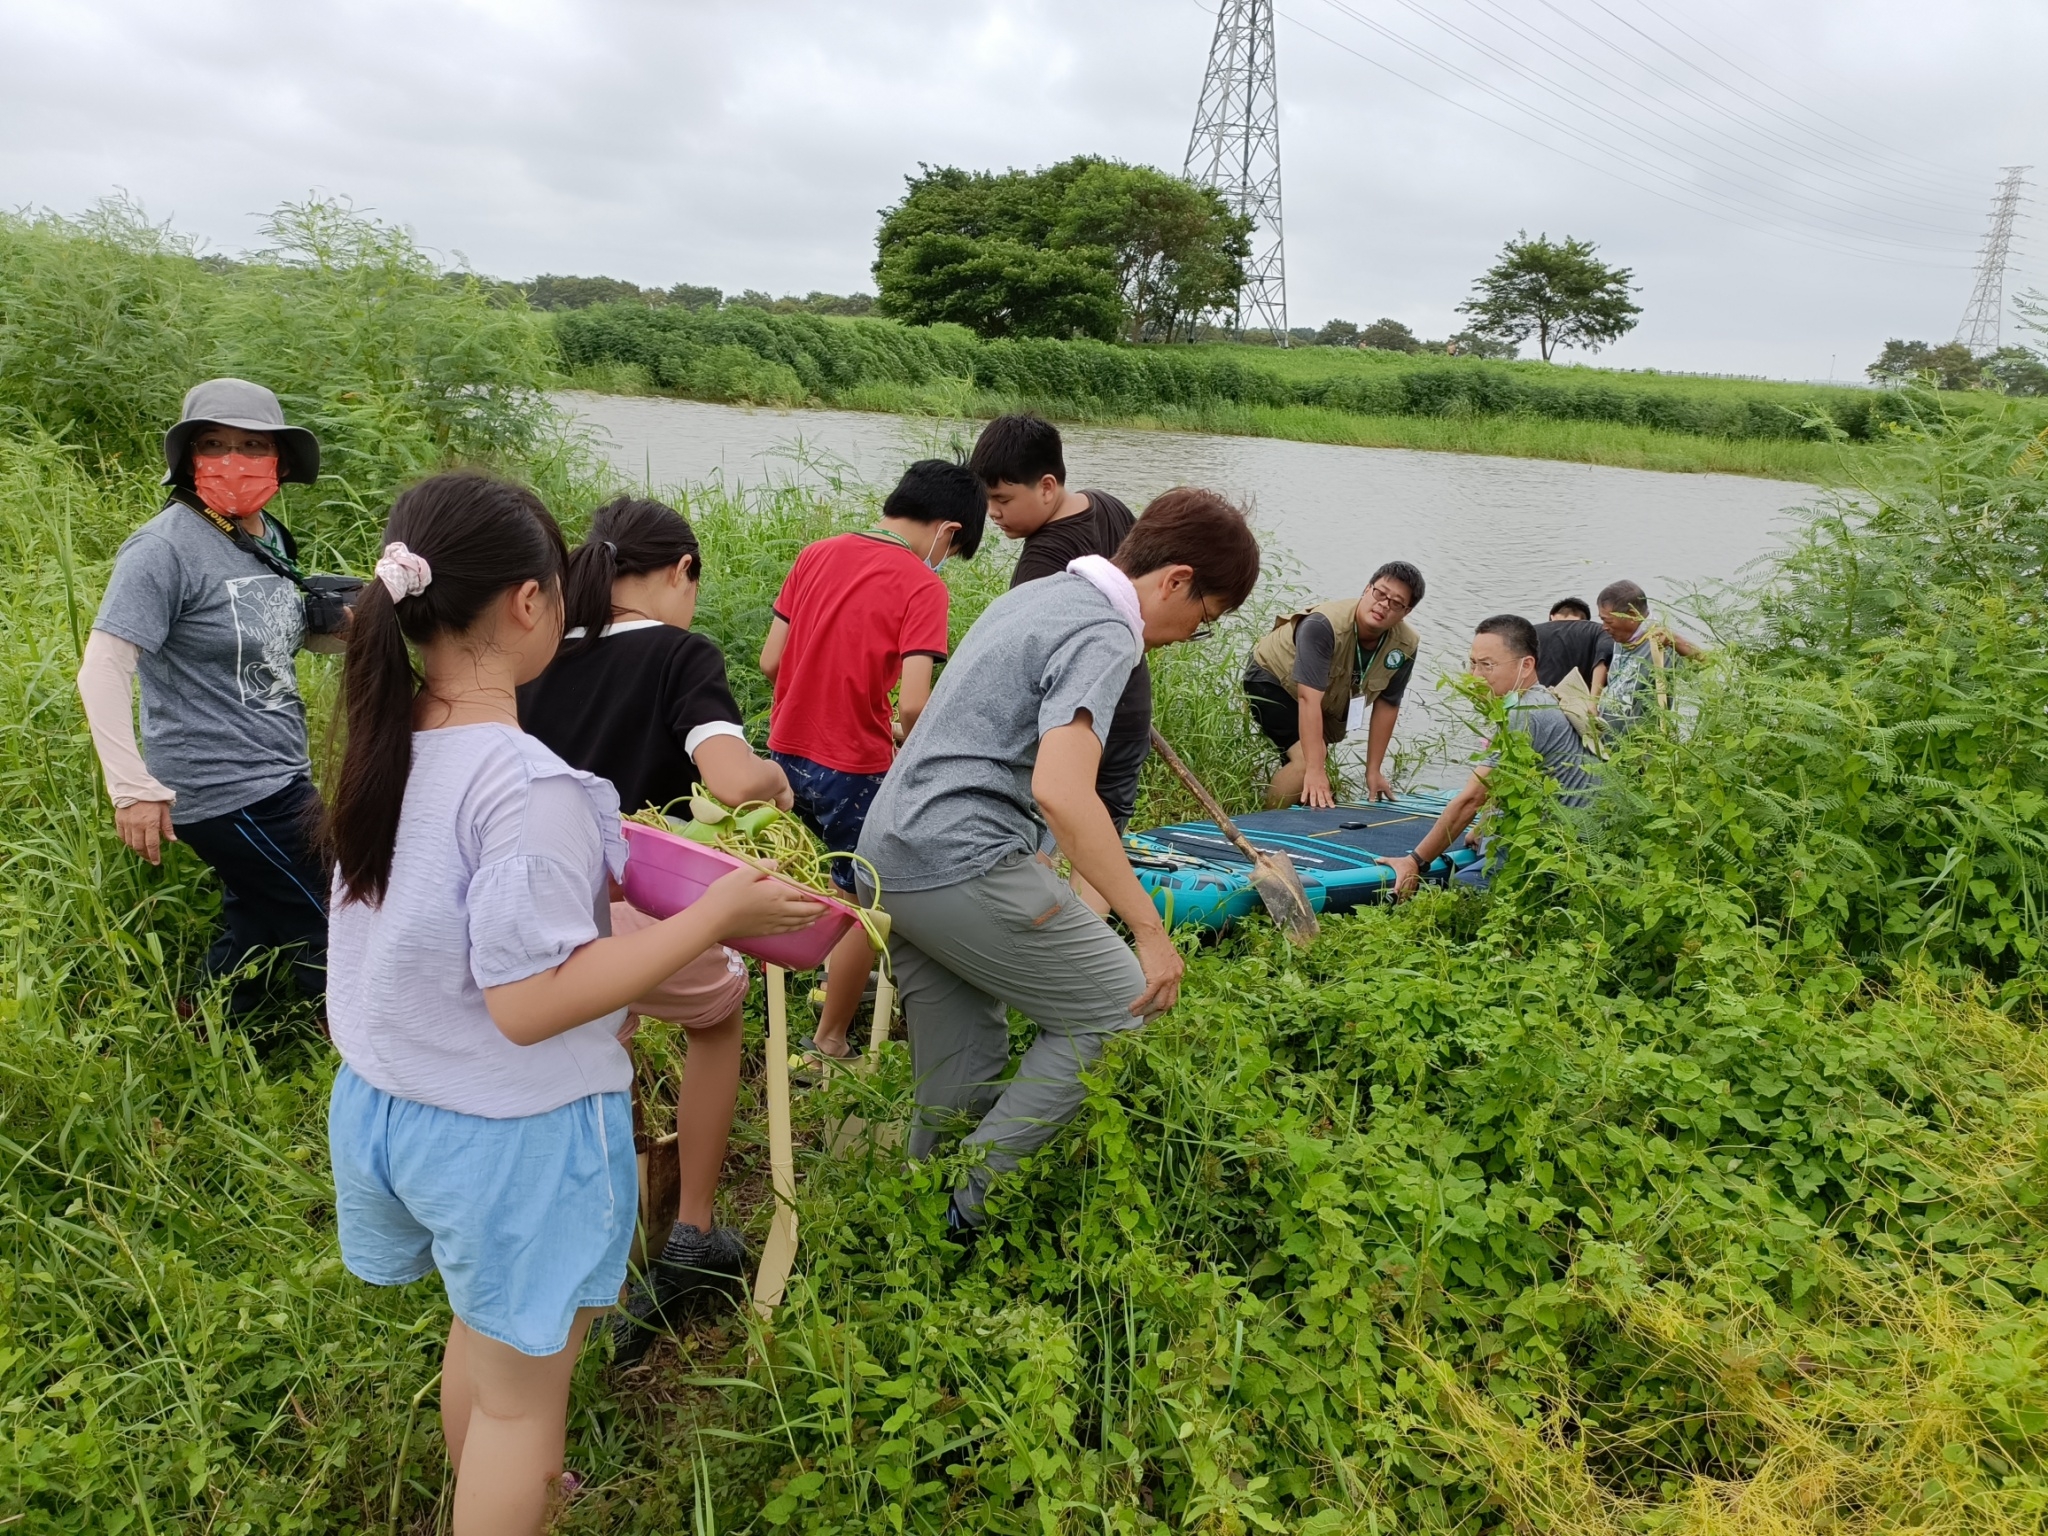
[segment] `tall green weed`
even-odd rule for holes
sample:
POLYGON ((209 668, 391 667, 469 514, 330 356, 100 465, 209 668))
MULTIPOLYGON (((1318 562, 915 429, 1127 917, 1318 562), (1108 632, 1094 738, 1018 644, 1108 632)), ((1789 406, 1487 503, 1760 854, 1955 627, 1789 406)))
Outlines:
POLYGON ((127 201, 110 200, 83 220, 0 215, 0 408, 86 453, 92 467, 112 477, 161 475, 161 438, 192 382, 219 375, 246 377, 276 391, 290 420, 313 429, 324 445, 322 484, 292 504, 298 533, 329 557, 360 558, 397 486, 451 459, 529 468, 559 452, 559 430, 542 390, 552 379, 553 351, 531 317, 488 297, 475 279, 443 273, 404 231, 363 218, 341 203, 316 201, 282 208, 265 224, 266 247, 246 262, 209 261, 127 201))

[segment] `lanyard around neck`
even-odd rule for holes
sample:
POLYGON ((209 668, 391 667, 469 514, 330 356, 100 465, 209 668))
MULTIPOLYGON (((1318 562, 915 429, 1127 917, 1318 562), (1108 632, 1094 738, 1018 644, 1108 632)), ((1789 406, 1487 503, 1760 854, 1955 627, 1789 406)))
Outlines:
MULTIPOLYGON (((878 527, 862 531, 866 536, 895 542, 926 565, 930 567, 930 556, 929 549, 922 555, 901 535, 889 529, 878 527)), ((938 541, 934 538, 933 545, 938 541)))
MULTIPOLYGON (((1377 662, 1388 638, 1392 632, 1391 627, 1380 635, 1370 656, 1359 662, 1355 662, 1354 683, 1361 683, 1377 662)), ((1354 642, 1354 657, 1363 655, 1362 649, 1354 642)))

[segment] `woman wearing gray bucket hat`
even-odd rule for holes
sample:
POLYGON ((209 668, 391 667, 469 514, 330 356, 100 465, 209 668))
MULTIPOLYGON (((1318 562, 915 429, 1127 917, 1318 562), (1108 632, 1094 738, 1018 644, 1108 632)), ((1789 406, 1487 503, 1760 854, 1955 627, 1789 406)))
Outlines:
MULTIPOLYGON (((304 592, 291 533, 265 509, 283 483, 313 483, 319 472, 319 445, 311 431, 287 424, 276 396, 265 387, 237 379, 216 379, 193 387, 164 442, 169 503, 122 544, 83 657, 78 684, 123 843, 154 865, 165 842, 184 842, 212 867, 222 882, 223 933, 205 958, 209 976, 232 974, 257 950, 287 949, 300 988, 317 997, 325 987, 327 877, 314 840, 321 805, 312 781, 304 709, 296 681, 295 654, 307 643, 304 592), (131 687, 140 674, 143 752, 136 749, 131 687)), ((262 980, 244 977, 235 984, 229 1010, 244 1013, 262 998, 262 980)))

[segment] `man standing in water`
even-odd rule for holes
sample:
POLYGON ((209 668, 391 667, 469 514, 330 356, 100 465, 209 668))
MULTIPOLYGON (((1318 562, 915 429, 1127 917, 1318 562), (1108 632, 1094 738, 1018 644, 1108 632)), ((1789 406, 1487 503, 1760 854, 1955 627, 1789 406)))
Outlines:
POLYGON ((1256 723, 1284 758, 1264 796, 1268 809, 1297 803, 1324 809, 1335 803, 1327 765, 1327 750, 1353 730, 1367 728, 1366 790, 1368 800, 1392 800, 1395 791, 1382 766, 1415 661, 1419 638, 1405 618, 1424 598, 1423 574, 1407 561, 1392 561, 1378 568, 1359 599, 1324 602, 1277 619, 1271 631, 1254 646, 1242 684, 1256 723))
POLYGON ((1668 702, 1668 676, 1673 664, 1672 656, 1690 661, 1704 654, 1704 648, 1676 633, 1652 622, 1646 591, 1632 580, 1612 582, 1597 595, 1600 623, 1612 640, 1613 648, 1607 686, 1600 699, 1600 717, 1617 736, 1635 724, 1645 712, 1653 695, 1660 707, 1668 702))

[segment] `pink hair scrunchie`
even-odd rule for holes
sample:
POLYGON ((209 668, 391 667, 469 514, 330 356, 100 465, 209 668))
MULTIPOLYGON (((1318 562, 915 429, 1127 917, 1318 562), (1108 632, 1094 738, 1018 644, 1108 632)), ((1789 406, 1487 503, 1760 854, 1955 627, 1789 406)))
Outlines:
POLYGON ((432 580, 431 566, 424 557, 412 551, 403 542, 393 542, 385 547, 374 568, 374 574, 384 586, 394 602, 416 595, 425 590, 432 580))

